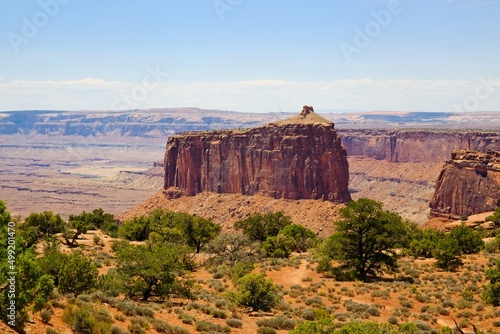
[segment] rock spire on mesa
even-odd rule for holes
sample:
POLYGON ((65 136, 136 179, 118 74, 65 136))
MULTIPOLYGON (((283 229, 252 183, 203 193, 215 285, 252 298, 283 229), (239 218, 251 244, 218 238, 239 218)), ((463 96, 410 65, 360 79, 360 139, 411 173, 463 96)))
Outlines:
POLYGON ((164 187, 167 194, 195 195, 202 192, 231 193, 238 193, 247 195, 262 194, 276 198, 295 199, 322 199, 334 202, 345 203, 351 199, 348 189, 349 174, 346 150, 341 146, 341 142, 334 129, 334 124, 315 113, 312 107, 306 105, 301 113, 286 120, 251 129, 199 132, 192 132, 169 137, 165 157, 165 180, 164 187))
POLYGON ((330 121, 314 112, 314 108, 311 106, 305 105, 302 110, 299 114, 288 119, 282 120, 270 124, 276 125, 299 124, 316 124, 333 125, 333 122, 330 121))

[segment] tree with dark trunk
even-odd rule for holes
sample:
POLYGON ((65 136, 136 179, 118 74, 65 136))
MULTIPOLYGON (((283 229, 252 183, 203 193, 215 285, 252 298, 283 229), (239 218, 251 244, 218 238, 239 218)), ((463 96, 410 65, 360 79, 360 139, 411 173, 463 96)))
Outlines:
POLYGON ((154 296, 164 299, 172 295, 189 295, 188 281, 182 279, 185 272, 185 267, 183 262, 190 251, 190 248, 186 246, 172 245, 150 244, 134 246, 127 243, 119 246, 116 251, 117 265, 117 274, 123 285, 123 291, 128 297, 133 298, 138 297, 145 301, 154 296))
POLYGON ((382 210, 382 203, 368 199, 362 198, 351 202, 345 207, 340 210, 341 220, 334 223, 336 232, 325 241, 323 249, 325 254, 331 259, 337 260, 341 263, 340 267, 335 268, 334 272, 344 277, 365 280, 371 276, 397 270, 397 257, 396 248, 405 243, 406 227, 399 215, 382 210))

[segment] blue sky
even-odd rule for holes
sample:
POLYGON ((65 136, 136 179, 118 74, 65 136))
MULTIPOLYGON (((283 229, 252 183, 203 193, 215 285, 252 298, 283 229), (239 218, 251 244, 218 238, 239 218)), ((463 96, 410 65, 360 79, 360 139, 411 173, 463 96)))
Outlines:
POLYGON ((162 107, 195 107, 254 112, 299 111, 304 104, 314 105, 317 110, 333 111, 354 110, 436 111, 459 111, 500 110, 500 1, 488 0, 308 0, 37 0, 0 0, 0 110, 43 109, 128 109, 162 107))

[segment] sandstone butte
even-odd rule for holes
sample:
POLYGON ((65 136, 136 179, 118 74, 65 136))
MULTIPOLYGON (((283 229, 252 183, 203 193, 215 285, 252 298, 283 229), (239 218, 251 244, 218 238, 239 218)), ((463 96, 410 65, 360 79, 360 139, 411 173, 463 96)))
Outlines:
POLYGON ((301 113, 289 119, 272 123, 261 127, 242 130, 229 130, 185 133, 169 137, 164 161, 165 175, 164 190, 171 198, 183 195, 193 196, 203 192, 208 192, 249 195, 262 194, 275 198, 294 199, 322 199, 343 204, 351 199, 348 189, 349 175, 346 149, 342 147, 340 139, 334 129, 334 123, 316 114, 312 107, 305 106, 301 113))
POLYGON ((489 150, 484 153, 467 150, 458 150, 451 153, 451 159, 446 162, 437 180, 435 193, 430 203, 431 211, 431 216, 438 217, 454 218, 457 219, 462 216, 467 216, 495 210, 500 204, 500 151, 489 150))

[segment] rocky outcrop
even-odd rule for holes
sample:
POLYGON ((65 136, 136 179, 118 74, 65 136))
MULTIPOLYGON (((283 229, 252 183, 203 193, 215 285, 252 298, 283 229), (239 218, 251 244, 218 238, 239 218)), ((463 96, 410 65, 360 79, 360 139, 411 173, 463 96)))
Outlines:
POLYGON ((252 195, 259 193, 277 198, 294 199, 323 199, 336 202, 345 202, 350 200, 348 189, 348 171, 347 152, 342 148, 340 139, 335 132, 333 123, 314 113, 312 109, 305 107, 301 114, 286 120, 247 130, 196 132, 172 136, 168 140, 165 158, 165 190, 174 187, 187 195, 195 195, 202 192, 233 193, 252 195))
POLYGON ((392 162, 437 162, 446 160, 452 150, 474 150, 484 152, 489 149, 500 151, 500 133, 496 132, 467 131, 461 132, 442 131, 430 130, 400 130, 396 131, 388 130, 339 130, 337 131, 342 138, 342 144, 347 151, 349 156, 360 156, 374 158, 378 160, 384 160, 392 162))
POLYGON ((430 203, 431 211, 431 216, 444 216, 450 218, 458 218, 461 216, 467 216, 495 210, 496 207, 500 206, 500 151, 488 151, 484 153, 473 151, 461 150, 452 152, 451 159, 446 162, 437 180, 435 193, 430 203))

